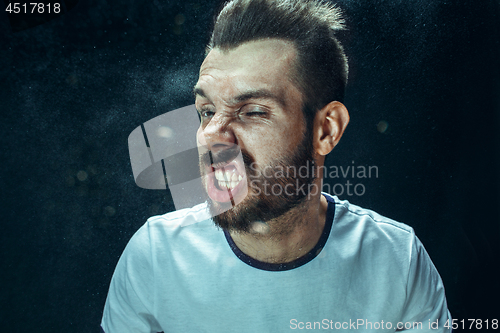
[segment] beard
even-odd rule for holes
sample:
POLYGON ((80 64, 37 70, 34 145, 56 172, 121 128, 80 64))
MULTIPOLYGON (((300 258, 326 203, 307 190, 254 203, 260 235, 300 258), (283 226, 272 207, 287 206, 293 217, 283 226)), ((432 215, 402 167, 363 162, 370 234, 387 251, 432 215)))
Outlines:
POLYGON ((259 168, 255 167, 256 163, 252 156, 245 151, 241 151, 246 172, 249 189, 247 197, 240 203, 230 209, 220 213, 219 204, 208 198, 208 208, 212 214, 215 225, 225 230, 248 233, 253 232, 269 232, 268 222, 279 217, 285 217, 290 223, 279 225, 274 228, 281 235, 287 234, 295 227, 299 220, 294 212, 306 202, 312 183, 316 179, 313 154, 312 130, 307 130, 303 139, 291 156, 287 156, 272 160, 269 164, 259 168), (307 175, 303 175, 305 169, 307 175))

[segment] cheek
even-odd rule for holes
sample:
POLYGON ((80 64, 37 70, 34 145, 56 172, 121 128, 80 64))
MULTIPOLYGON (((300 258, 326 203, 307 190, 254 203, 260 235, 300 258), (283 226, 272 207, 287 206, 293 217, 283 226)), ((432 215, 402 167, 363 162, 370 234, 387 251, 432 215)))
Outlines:
POLYGON ((295 147, 302 142, 303 136, 303 129, 300 123, 290 123, 274 129, 272 137, 270 144, 271 144, 281 151, 282 154, 288 151, 294 151, 295 147))
POLYGON ((297 145, 295 137, 290 135, 285 132, 273 132, 272 135, 268 132, 259 133, 248 137, 241 143, 244 149, 254 158, 258 165, 268 165, 278 160, 288 156, 294 152, 294 148, 297 145))

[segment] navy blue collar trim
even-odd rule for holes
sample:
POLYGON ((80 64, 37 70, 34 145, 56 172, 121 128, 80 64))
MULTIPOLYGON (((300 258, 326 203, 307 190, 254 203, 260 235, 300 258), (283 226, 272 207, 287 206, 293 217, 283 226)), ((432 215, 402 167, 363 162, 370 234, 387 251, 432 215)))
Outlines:
POLYGON ((227 230, 224 230, 224 234, 231 249, 238 258, 245 263, 251 266, 262 270, 271 271, 284 271, 294 269, 306 264, 317 256, 325 245, 330 234, 333 222, 335 210, 335 202, 333 198, 327 195, 324 195, 328 202, 328 208, 327 208, 325 225, 321 236, 318 242, 312 250, 303 256, 293 261, 281 264, 268 263, 259 261, 245 254, 238 248, 227 230))

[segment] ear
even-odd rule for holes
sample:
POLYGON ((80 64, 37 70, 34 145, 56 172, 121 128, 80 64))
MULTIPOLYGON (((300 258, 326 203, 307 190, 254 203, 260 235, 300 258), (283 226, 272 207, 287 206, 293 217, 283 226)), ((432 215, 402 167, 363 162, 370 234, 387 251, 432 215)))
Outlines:
POLYGON ((324 156, 331 152, 338 143, 346 128, 350 118, 346 107, 341 103, 337 101, 332 101, 316 113, 314 121, 314 137, 313 139, 315 151, 320 155, 324 156))

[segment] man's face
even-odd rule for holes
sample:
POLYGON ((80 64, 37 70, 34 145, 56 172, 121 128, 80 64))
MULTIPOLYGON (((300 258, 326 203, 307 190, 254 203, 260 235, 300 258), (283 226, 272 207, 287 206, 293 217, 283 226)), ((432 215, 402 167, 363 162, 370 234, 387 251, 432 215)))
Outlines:
POLYGON ((227 229, 250 231, 253 222, 266 222, 285 213, 303 202, 306 196, 296 191, 295 187, 311 183, 314 177, 312 171, 308 177, 301 177, 293 172, 287 173, 290 168, 297 170, 302 165, 312 166, 312 134, 306 130, 302 107, 302 95, 290 78, 296 56, 295 48, 292 43, 276 39, 270 39, 245 43, 229 51, 215 49, 210 52, 201 66, 199 79, 195 88, 197 109, 201 117, 201 124, 197 134, 199 145, 207 147, 212 153, 200 155, 200 166, 204 181, 204 186, 210 198, 209 202, 213 212, 229 201, 237 206, 221 214, 215 214, 214 221, 220 226, 227 229), (235 158, 241 149, 243 159, 235 158))

